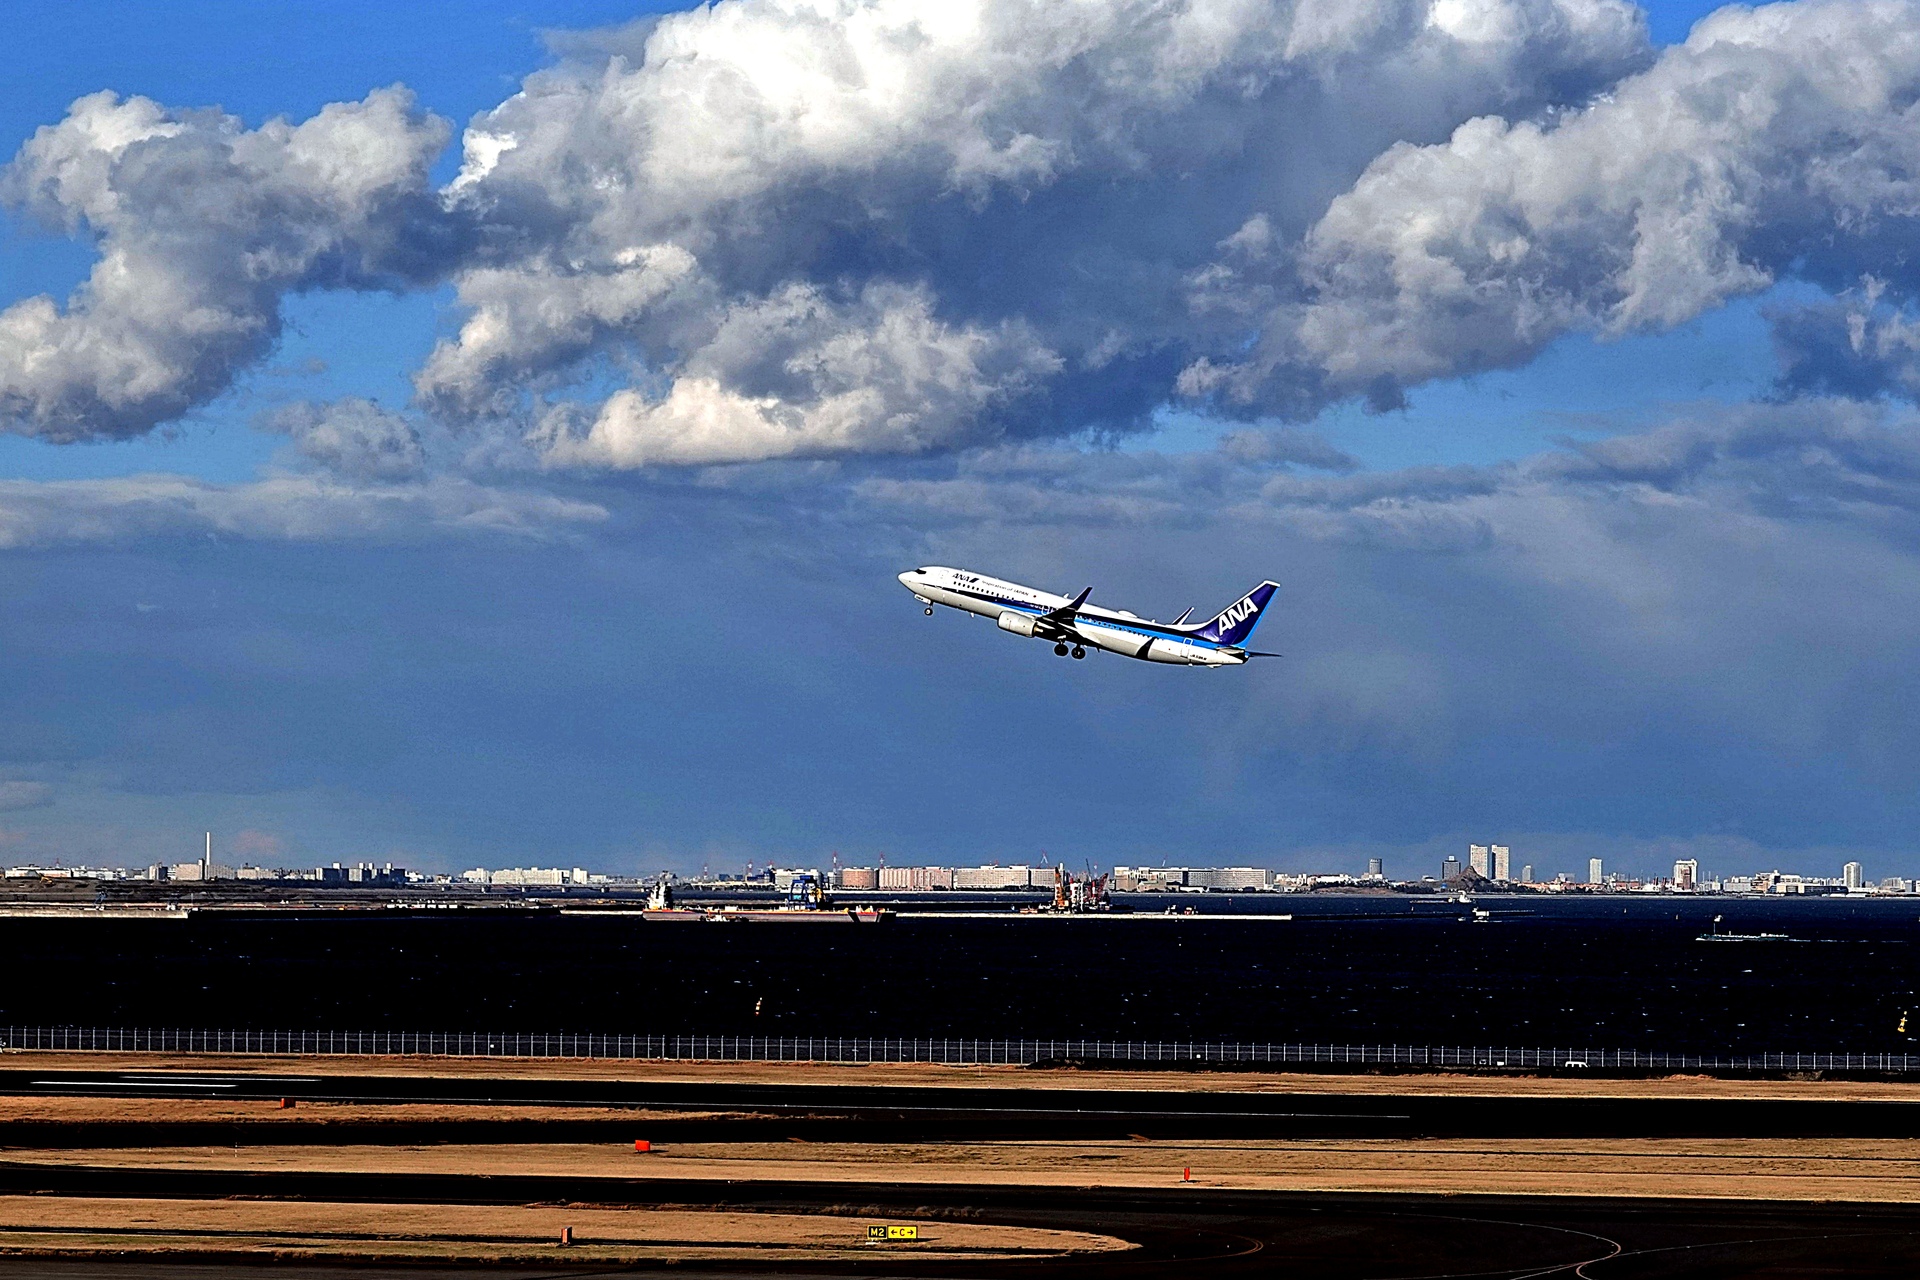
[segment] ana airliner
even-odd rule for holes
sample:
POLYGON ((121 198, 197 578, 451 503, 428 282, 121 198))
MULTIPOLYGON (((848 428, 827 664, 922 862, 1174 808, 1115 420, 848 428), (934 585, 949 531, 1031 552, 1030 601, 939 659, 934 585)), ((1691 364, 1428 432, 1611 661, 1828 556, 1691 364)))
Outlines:
POLYGON ((936 604, 995 619, 1003 631, 1053 643, 1056 655, 1083 659, 1089 646, 1145 661, 1213 667, 1245 664, 1250 658, 1280 655, 1250 651, 1245 646, 1278 586, 1266 580, 1206 623, 1187 625, 1190 608, 1172 623, 1163 623, 1087 604, 1091 587, 1070 598, 953 568, 924 567, 899 574, 899 581, 923 603, 930 617, 936 604))

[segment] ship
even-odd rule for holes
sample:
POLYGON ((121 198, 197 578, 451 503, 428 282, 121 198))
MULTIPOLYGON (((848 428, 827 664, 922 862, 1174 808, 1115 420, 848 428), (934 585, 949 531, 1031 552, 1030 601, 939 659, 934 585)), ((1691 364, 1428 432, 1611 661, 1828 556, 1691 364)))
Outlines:
POLYGON ((664 875, 652 886, 646 906, 640 913, 648 922, 728 924, 760 923, 865 924, 883 923, 893 919, 894 913, 884 908, 863 906, 836 908, 827 900, 817 877, 807 874, 794 877, 785 904, 773 907, 681 907, 674 904, 671 886, 664 875))
POLYGON ((1750 934, 1720 932, 1719 926, 1724 917, 1720 915, 1715 915, 1710 933, 1696 936, 1696 942, 1776 942, 1791 941, 1790 935, 1766 932, 1750 934))

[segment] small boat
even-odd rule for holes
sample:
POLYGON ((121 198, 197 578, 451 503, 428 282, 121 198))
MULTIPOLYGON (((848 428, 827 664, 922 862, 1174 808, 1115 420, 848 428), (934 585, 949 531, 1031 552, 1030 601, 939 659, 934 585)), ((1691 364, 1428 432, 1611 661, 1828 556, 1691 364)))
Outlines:
POLYGON ((1791 941, 1790 935, 1766 932, 1750 934, 1720 932, 1719 926, 1724 916, 1716 915, 1713 919, 1712 929, 1708 934, 1698 935, 1695 940, 1699 942, 1770 942, 1791 941))

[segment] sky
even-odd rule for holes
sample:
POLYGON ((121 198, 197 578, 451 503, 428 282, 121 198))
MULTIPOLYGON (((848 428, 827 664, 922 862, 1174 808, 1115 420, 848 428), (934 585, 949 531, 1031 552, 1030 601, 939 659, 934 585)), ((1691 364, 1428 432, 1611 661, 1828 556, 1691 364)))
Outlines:
POLYGON ((14 14, 0 131, 0 505, 0 860, 141 865, 215 851, 253 864, 576 865, 629 873, 841 861, 1243 865, 1430 875, 1466 842, 1504 841, 1537 872, 1665 871, 1683 855, 1716 872, 1920 874, 1920 313, 1919 6, 1887 0, 1800 0, 1758 8, 1584 0, 937 0, 726 0, 698 10, 616 4, 77 4, 14 14), (1285 658, 1230 671, 1173 670, 1104 656, 1074 664, 958 614, 927 619, 893 576, 919 564, 956 564, 1158 617, 1219 608, 1264 577, 1282 584, 1259 641, 1285 658))

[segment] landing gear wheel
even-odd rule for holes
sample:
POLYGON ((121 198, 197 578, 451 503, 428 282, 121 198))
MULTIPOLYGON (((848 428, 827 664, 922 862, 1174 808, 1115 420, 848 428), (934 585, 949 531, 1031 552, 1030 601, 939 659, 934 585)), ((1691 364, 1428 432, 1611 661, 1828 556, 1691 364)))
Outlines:
POLYGON ((1077 660, 1084 659, 1086 655, 1085 648, 1076 645, 1071 652, 1072 657, 1077 660))
POLYGON ((1057 643, 1054 648, 1054 651, 1057 656, 1065 656, 1069 653, 1068 646, 1064 643, 1057 643))
POLYGON ((934 615, 934 610, 931 606, 927 606, 924 611, 926 616, 930 617, 934 615))

